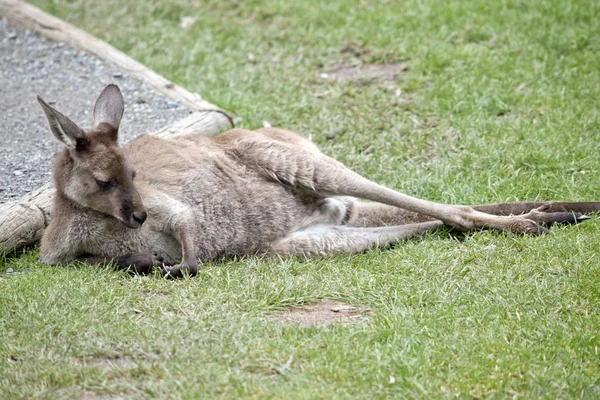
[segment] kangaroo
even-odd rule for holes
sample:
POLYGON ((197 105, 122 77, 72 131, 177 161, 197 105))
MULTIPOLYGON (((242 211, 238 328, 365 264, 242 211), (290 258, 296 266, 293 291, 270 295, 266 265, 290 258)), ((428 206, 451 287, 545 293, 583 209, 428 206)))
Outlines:
POLYGON ((141 136, 122 149, 117 146, 118 130, 124 110, 124 102, 119 87, 111 84, 104 89, 96 101, 93 111, 95 129, 86 131, 38 97, 52 133, 66 147, 56 158, 53 175, 56 192, 53 200, 52 219, 42 238, 40 258, 43 263, 63 264, 78 260, 95 264, 112 263, 118 268, 137 273, 148 273, 157 266, 168 277, 198 274, 199 263, 220 258, 268 253, 283 255, 320 256, 337 253, 350 254, 364 251, 375 246, 387 246, 445 225, 461 231, 490 228, 514 233, 539 234, 548 231, 543 225, 558 223, 576 223, 589 217, 581 214, 600 210, 600 203, 511 203, 470 206, 447 205, 411 197, 374 183, 320 152, 313 143, 290 131, 268 128, 251 131, 234 128, 215 137, 188 135, 167 140, 149 136, 141 136))

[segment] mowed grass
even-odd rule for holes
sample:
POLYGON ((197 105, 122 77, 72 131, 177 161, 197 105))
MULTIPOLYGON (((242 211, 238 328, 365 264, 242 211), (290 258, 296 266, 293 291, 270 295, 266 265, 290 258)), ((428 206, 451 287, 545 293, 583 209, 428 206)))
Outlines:
MULTIPOLYGON (((385 249, 319 260, 252 258, 206 264, 198 278, 168 282, 156 276, 137 277, 79 264, 61 268, 37 264, 35 249, 1 261, 0 270, 28 268, 27 274, 0 275, 0 397, 5 398, 284 398, 600 398, 600 258, 599 253, 600 223, 595 219, 578 226, 559 228, 542 237, 525 237, 485 231, 457 237, 441 231, 385 249), (265 318, 273 310, 324 298, 336 299, 371 309, 367 320, 357 325, 299 328, 265 318)), ((265 121, 312 136, 325 152, 373 180, 412 195, 450 203, 477 203, 524 200, 600 200, 600 107, 600 3, 592 1, 361 1, 161 1, 107 0, 100 2, 35 0, 35 4, 113 44, 146 65, 235 115, 238 127, 257 128, 265 121), (383 64, 402 63, 406 69, 394 80, 323 80, 320 73, 340 64, 383 64), (181 28, 181 17, 197 18, 190 27, 181 28)))

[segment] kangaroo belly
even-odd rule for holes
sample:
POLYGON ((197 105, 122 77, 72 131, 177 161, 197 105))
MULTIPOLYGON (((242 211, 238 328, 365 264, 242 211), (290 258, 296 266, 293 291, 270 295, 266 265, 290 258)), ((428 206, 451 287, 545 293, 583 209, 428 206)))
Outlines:
POLYGON ((184 236, 192 236, 198 259, 206 261, 221 257, 250 255, 267 250, 273 242, 302 226, 311 214, 318 199, 293 192, 290 188, 276 182, 271 182, 250 173, 245 174, 243 179, 232 177, 211 165, 193 168, 171 185, 161 182, 146 182, 140 189, 148 214, 148 218, 140 230, 141 237, 135 236, 135 241, 143 243, 144 250, 157 252, 173 260, 182 259, 180 238, 184 236))
MULTIPOLYGON (((319 198, 295 192, 289 186, 262 176, 226 153, 209 138, 180 138, 175 140, 158 142, 156 138, 145 137, 132 142, 129 148, 140 178, 155 191, 160 192, 152 199, 143 199, 149 214, 147 229, 155 248, 167 241, 169 235, 160 237, 169 221, 162 221, 151 229, 153 210, 157 219, 164 219, 165 209, 164 202, 172 202, 171 211, 165 212, 181 215, 183 207, 191 220, 191 228, 199 259, 206 261, 224 256, 244 256, 267 250, 271 243, 300 227, 311 214, 319 198)), ((170 258, 175 251, 170 240, 164 250, 170 258)), ((176 259, 181 256, 181 249, 177 249, 176 259)))
POLYGON ((271 243, 300 227, 311 211, 312 201, 294 193, 279 184, 249 180, 240 185, 221 186, 218 190, 204 192, 200 200, 192 188, 185 194, 192 207, 196 222, 195 229, 195 240, 198 250, 198 258, 205 260, 212 259, 222 256, 238 256, 249 255, 267 250, 271 243))

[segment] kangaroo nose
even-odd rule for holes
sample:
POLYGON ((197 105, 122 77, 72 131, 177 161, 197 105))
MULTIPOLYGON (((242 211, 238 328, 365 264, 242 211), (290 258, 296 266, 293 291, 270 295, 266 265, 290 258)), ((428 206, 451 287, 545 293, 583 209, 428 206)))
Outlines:
POLYGON ((144 209, 144 211, 138 212, 133 212, 133 219, 141 225, 144 223, 147 218, 147 213, 144 209))

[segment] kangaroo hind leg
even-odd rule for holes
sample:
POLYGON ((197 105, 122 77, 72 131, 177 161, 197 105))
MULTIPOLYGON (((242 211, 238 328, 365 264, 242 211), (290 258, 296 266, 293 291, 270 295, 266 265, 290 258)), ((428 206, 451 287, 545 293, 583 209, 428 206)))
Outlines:
POLYGON ((232 150, 236 158, 266 178, 276 180, 284 184, 325 197, 330 196, 352 196, 405 209, 443 221, 447 225, 462 231, 485 228, 493 228, 518 233, 542 233, 547 231, 532 220, 522 216, 497 216, 478 211, 468 206, 455 206, 433 202, 412 197, 382 186, 363 177, 331 158, 317 152, 308 150, 290 143, 258 139, 253 136, 248 136, 232 150))
POLYGON ((332 254, 351 254, 363 252, 371 248, 387 246, 443 226, 441 220, 422 223, 388 227, 364 228, 341 225, 315 225, 296 231, 272 245, 270 251, 279 255, 298 255, 306 257, 317 256, 326 256, 332 254))
MULTIPOLYGON (((597 212, 600 208, 600 203, 593 203, 531 202, 522 202, 520 203, 505 203, 474 205, 470 206, 477 211, 500 216, 521 216, 532 220, 538 224, 547 227, 564 224, 576 224, 591 218, 584 213, 597 212)), ((425 215, 380 203, 370 202, 355 202, 347 221, 349 226, 369 227, 400 225, 430 221, 435 219, 425 215)))

